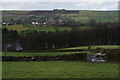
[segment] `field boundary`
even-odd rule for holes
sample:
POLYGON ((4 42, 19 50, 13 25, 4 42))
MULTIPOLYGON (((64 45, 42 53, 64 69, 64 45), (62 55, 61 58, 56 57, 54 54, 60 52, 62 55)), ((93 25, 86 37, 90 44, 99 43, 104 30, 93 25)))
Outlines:
POLYGON ((11 61, 15 62, 24 61, 87 61, 87 53, 77 53, 73 54, 62 55, 52 56, 37 56, 31 57, 33 56, 25 57, 26 56, 22 57, 18 57, 8 56, 2 56, 2 61, 11 61))

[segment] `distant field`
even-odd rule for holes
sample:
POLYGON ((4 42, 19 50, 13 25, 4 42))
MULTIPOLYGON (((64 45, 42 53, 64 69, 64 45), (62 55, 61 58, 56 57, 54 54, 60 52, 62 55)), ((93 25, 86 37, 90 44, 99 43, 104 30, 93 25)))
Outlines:
POLYGON ((86 62, 72 61, 48 61, 46 62, 3 62, 2 65, 2 77, 5 78, 118 78, 118 64, 116 63, 90 63, 86 62))
POLYGON ((28 30, 29 28, 22 25, 13 25, 11 26, 4 26, 4 28, 7 28, 9 30, 15 30, 19 32, 22 31, 28 30))
MULTIPOLYGON (((119 49, 120 47, 120 46, 116 45, 93 45, 92 44, 91 49, 101 48, 106 49, 119 49)), ((81 47, 77 47, 65 48, 59 50, 64 50, 77 49, 88 49, 88 46, 79 46, 81 47)))
MULTIPOLYGON (((59 14, 60 18, 64 20, 66 20, 70 19, 82 22, 87 22, 91 19, 95 19, 98 23, 100 21, 103 22, 113 22, 117 21, 117 22, 119 21, 114 18, 118 18, 118 11, 94 11, 90 10, 92 11, 88 10, 79 10, 79 14, 70 14, 72 13, 68 14, 59 14)), ((10 15, 4 15, 4 13, 19 14, 17 13, 22 14, 28 13, 31 11, 3 11, 2 14, 3 12, 3 16, 2 16, 5 21, 9 21, 14 18, 14 20, 20 20, 18 19, 22 20, 27 19, 29 20, 31 17, 32 15, 33 17, 37 15, 34 14, 24 15, 18 15, 10 16, 12 15, 8 16, 10 15)), ((44 16, 38 16, 37 17, 41 18, 44 16)))
POLYGON ((119 20, 115 20, 113 19, 118 17, 118 12, 116 11, 117 12, 113 11, 94 11, 92 12, 88 15, 86 15, 90 18, 88 19, 95 19, 98 23, 99 21, 104 22, 114 22, 119 20))
POLYGON ((116 11, 78 11, 81 13, 77 14, 66 14, 68 15, 65 14, 60 16, 64 19, 71 19, 82 22, 86 22, 92 19, 95 19, 98 23, 99 21, 104 22, 114 22, 119 20, 117 20, 113 19, 118 17, 118 12, 116 11))
POLYGON ((91 49, 101 48, 106 49, 120 49, 120 46, 118 45, 102 45, 94 46, 95 45, 91 46, 91 49))

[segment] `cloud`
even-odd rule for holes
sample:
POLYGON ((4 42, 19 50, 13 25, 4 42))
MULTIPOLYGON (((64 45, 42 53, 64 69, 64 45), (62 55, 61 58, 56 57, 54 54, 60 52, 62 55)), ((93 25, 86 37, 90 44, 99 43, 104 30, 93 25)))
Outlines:
POLYGON ((85 9, 92 10, 118 10, 118 6, 117 8, 118 4, 117 2, 99 2, 101 3, 97 2, 88 2, 84 3, 78 3, 73 6, 80 7, 81 7, 81 9, 85 10, 83 9, 87 10, 85 9))
POLYGON ((119 2, 119 0, 2 0, 2 2, 119 2))
MULTIPOLYGON (((42 10, 47 9, 45 10, 60 9, 67 9, 71 10, 69 9, 76 10, 116 10, 118 9, 117 5, 118 7, 118 3, 116 2, 103 2, 103 0, 100 1, 102 2, 2 2, 2 10, 42 10)), ((95 0, 91 0, 93 1, 95 0)))
POLYGON ((108 6, 106 10, 113 10, 117 9, 118 11, 118 3, 114 3, 116 4, 110 5, 109 8, 108 6))
POLYGON ((47 4, 49 3, 44 3, 40 2, 42 3, 32 2, 3 2, 2 5, 2 9, 5 10, 24 10, 37 9, 43 9, 48 8, 44 6, 49 6, 47 4))

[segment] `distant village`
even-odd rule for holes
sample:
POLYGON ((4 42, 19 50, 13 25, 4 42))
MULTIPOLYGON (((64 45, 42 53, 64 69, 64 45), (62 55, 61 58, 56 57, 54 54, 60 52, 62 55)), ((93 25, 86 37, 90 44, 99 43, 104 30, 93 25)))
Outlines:
POLYGON ((11 21, 5 21, 3 18, 2 25, 4 26, 8 26, 16 24, 31 24, 33 26, 46 27, 44 26, 51 25, 57 25, 55 24, 60 25, 64 25, 64 21, 66 20, 64 20, 58 16, 56 17, 57 14, 62 14, 60 15, 65 14, 78 14, 82 16, 86 16, 86 13, 81 13, 77 10, 71 10, 59 9, 56 9, 52 10, 46 10, 32 11, 24 12, 20 13, 8 12, 3 12, 2 15, 5 16, 12 16, 13 18, 9 20, 11 21), (21 18, 20 17, 21 20, 15 20, 14 17, 15 15, 16 17, 19 16, 25 17, 27 18, 23 21, 20 21, 23 19, 21 18), (32 17, 28 18, 25 16, 29 16, 27 15, 34 15, 32 17), (47 16, 44 18, 45 17, 42 18, 38 16, 40 16, 47 16))

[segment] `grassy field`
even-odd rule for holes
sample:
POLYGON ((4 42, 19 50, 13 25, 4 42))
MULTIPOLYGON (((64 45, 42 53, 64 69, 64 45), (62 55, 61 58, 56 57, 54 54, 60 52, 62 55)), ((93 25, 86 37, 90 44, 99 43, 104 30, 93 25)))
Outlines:
MULTIPOLYGON (((106 21, 112 22, 117 21, 119 20, 115 20, 113 19, 118 17, 118 11, 94 11, 90 10, 92 11, 88 10, 79 10, 79 14, 62 14, 58 15, 61 16, 59 17, 65 20, 68 19, 70 19, 82 22, 86 22, 90 20, 91 19, 96 19, 97 22, 101 21, 102 22, 108 22, 106 21)), ((13 17, 15 21, 16 20, 22 19, 20 20, 28 19, 32 16, 36 16, 32 14, 28 14, 30 15, 25 16, 27 15, 22 15, 24 16, 20 15, 13 15, 15 16, 4 15, 2 16, 5 21, 10 21, 13 17)), ((20 14, 29 13, 29 11, 28 11, 3 11, 3 13, 8 13, 19 14, 22 13, 20 14)), ((44 16, 38 16, 40 18, 44 16)))
MULTIPOLYGON (((66 31, 71 31, 73 29, 70 27, 27 27, 23 25, 15 25, 11 26, 4 26, 4 28, 7 28, 9 30, 15 30, 19 32, 28 30, 27 33, 35 31, 39 32, 43 31, 47 32, 51 31, 49 32, 55 32, 56 30, 59 31, 63 31, 68 30, 66 31)), ((85 29, 90 29, 90 27, 88 26, 82 26, 77 28, 81 30, 82 28, 82 30, 85 29)))
POLYGON ((5 78, 117 78, 118 76, 118 64, 114 63, 91 63, 85 62, 69 61, 50 61, 46 62, 3 62, 2 68, 3 67, 2 71, 3 71, 2 77, 5 78))
POLYGON ((71 19, 82 22, 86 22, 92 19, 95 19, 98 23, 99 21, 104 22, 115 22, 116 21, 117 23, 118 20, 113 19, 118 17, 118 12, 116 11, 80 11, 79 10, 80 14, 66 14, 68 15, 64 14, 60 16, 64 19, 71 19))
MULTIPOLYGON (((74 51, 70 51, 68 52, 2 52, 2 56, 54 56, 59 55, 68 54, 81 53, 81 52, 84 53, 82 51, 78 51, 72 52, 74 51)), ((91 46, 91 49, 101 48, 106 49, 119 49, 120 47, 117 45, 95 45, 91 46)), ((68 48, 58 49, 61 50, 69 50, 82 49, 88 49, 88 46, 81 46, 79 47, 74 47, 68 48)), ((89 54, 93 54, 95 53, 87 52, 89 51, 84 51, 84 52, 89 54)))
POLYGON ((2 56, 54 56, 59 55, 68 54, 81 53, 79 52, 2 52, 2 56))
MULTIPOLYGON (((107 49, 119 49, 120 47, 119 45, 92 45, 91 48, 92 49, 100 48, 107 49)), ((77 47, 65 48, 59 50, 69 50, 74 49, 72 50, 77 49, 88 49, 88 46, 79 46, 81 47, 77 47)))
POLYGON ((4 26, 4 28, 7 28, 9 30, 15 30, 19 32, 22 31, 28 30, 29 28, 22 25, 13 25, 11 26, 4 26))
POLYGON ((90 48, 93 49, 99 48, 108 49, 120 49, 120 46, 118 45, 100 45, 96 46, 98 45, 94 45, 90 48))

